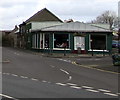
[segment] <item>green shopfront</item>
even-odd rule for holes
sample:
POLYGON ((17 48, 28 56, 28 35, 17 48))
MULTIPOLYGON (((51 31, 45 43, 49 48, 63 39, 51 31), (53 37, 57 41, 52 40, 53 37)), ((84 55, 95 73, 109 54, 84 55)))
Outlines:
POLYGON ((81 53, 92 53, 90 52, 99 53, 111 53, 112 47, 112 36, 111 32, 80 32, 71 32, 63 31, 65 32, 56 31, 52 32, 54 31, 49 32, 47 31, 33 31, 30 36, 31 39, 30 44, 31 44, 30 47, 32 50, 36 50, 42 52, 60 52, 60 53, 64 52, 64 50, 69 53, 77 53, 79 48, 81 49, 81 53))
POLYGON ((34 50, 40 51, 43 52, 63 52, 64 50, 64 49, 68 52, 74 51, 73 50, 73 42, 70 41, 73 41, 73 34, 69 33, 65 33, 53 32, 35 32, 35 33, 33 32, 31 36, 31 49, 34 50))

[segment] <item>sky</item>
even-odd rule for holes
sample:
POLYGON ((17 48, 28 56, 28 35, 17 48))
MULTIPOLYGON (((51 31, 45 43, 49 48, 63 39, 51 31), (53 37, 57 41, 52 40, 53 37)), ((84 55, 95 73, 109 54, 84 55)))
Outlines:
POLYGON ((24 21, 25 21, 33 15, 39 11, 44 8, 46 8, 54 14, 63 21, 65 20, 72 19, 75 21, 86 22, 90 22, 90 21, 95 19, 96 17, 100 15, 104 12, 108 10, 116 12, 117 15, 118 11, 118 1, 120 1, 120 0, 0 0, 0 30, 10 30, 14 29, 15 25, 19 25, 20 24, 24 21))

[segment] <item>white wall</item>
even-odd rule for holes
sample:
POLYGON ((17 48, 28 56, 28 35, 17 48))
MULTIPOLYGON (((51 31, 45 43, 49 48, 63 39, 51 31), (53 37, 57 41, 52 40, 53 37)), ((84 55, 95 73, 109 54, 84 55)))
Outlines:
POLYGON ((52 22, 32 22, 32 30, 40 30, 42 28, 53 26, 57 25, 61 25, 63 23, 54 21, 52 22))

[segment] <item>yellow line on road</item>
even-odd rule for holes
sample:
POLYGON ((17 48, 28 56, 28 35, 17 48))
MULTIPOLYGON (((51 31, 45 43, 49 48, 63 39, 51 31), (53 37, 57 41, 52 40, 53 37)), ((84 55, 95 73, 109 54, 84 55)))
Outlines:
POLYGON ((94 68, 87 65, 86 66, 77 64, 76 62, 72 62, 72 64, 82 67, 86 68, 93 69, 103 72, 106 72, 119 75, 120 73, 116 72, 109 71, 100 69, 98 68, 94 68))

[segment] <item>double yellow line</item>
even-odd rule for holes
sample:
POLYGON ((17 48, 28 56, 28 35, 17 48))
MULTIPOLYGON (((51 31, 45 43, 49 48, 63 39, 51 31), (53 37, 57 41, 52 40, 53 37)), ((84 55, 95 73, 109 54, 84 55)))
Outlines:
POLYGON ((93 69, 103 72, 106 72, 114 74, 120 75, 120 73, 116 72, 109 71, 100 69, 98 68, 94 68, 87 65, 85 66, 86 65, 81 65, 77 64, 74 60, 72 63, 72 64, 82 67, 86 68, 93 69))

